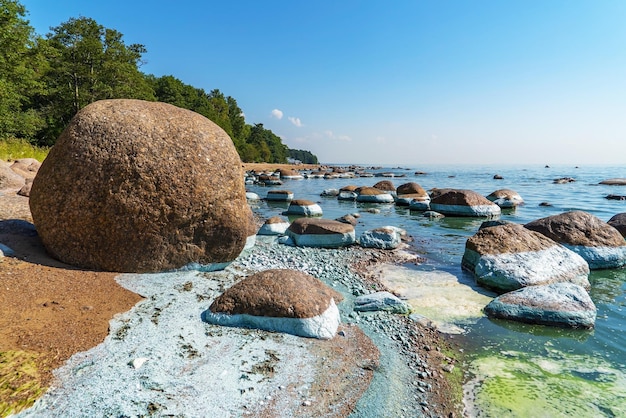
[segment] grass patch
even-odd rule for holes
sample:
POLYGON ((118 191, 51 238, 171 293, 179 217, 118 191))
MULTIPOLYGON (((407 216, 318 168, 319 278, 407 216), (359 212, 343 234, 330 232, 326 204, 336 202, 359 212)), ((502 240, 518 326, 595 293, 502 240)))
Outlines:
POLYGON ((19 139, 7 139, 3 140, 0 140, 0 159, 5 161, 21 159, 22 158, 34 158, 41 162, 45 159, 49 151, 49 148, 35 146, 27 141, 19 139))
POLYGON ((46 388, 42 387, 40 383, 40 375, 35 361, 38 356, 36 353, 21 351, 8 351, 6 352, 0 352, 0 417, 4 417, 18 412, 29 407, 42 395, 46 388))

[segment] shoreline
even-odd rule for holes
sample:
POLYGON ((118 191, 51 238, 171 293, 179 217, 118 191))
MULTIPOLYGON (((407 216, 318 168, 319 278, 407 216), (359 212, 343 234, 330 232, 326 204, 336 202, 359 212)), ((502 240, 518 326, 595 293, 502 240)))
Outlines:
MULTIPOLYGON (((0 327, 15 338, 0 338, 0 352, 32 352, 36 373, 21 372, 21 383, 32 390, 16 404, 24 406, 50 388, 58 387, 60 371, 77 358, 103 346, 103 342, 113 338, 116 321, 151 302, 140 296, 141 292, 119 286, 120 277, 114 273, 82 271, 50 259, 33 231, 19 225, 12 230, 8 227, 16 222, 0 219, 0 241, 15 250, 15 257, 6 257, 0 261, 0 274, 13 280, 12 293, 1 292, 4 299, 11 299, 14 303, 4 303, 3 321, 10 320, 16 325, 10 328, 0 327), (59 322, 44 322, 45 318, 52 318, 59 322)), ((382 368, 358 365, 358 358, 347 358, 337 355, 347 348, 339 337, 334 337, 335 345, 317 341, 305 341, 312 353, 325 358, 334 358, 345 373, 355 373, 359 370, 373 373, 372 384, 362 376, 356 405, 346 405, 337 416, 351 416, 346 411, 355 407, 352 416, 369 416, 373 404, 380 403, 402 415, 406 411, 420 411, 425 416, 456 416, 462 408, 458 390, 451 387, 443 368, 458 364, 448 354, 456 351, 445 338, 435 330, 404 317, 382 313, 352 314, 349 303, 341 303, 344 335, 353 335, 354 327, 362 328, 381 350, 382 368), (398 391, 403 393, 400 404, 389 404, 396 402, 397 393, 388 392, 386 397, 372 392, 398 391), (399 373, 404 377, 397 379, 394 373, 399 373), (450 399, 454 391, 457 399, 450 399)), ((385 289, 380 280, 362 274, 376 264, 407 262, 407 253, 403 251, 367 250, 355 247, 344 250, 322 250, 276 245, 268 248, 263 242, 258 247, 234 262, 233 268, 217 275, 231 275, 231 280, 261 269, 275 266, 279 259, 288 268, 303 269, 332 285, 344 286, 344 295, 350 297, 351 293, 385 289), (338 268, 350 260, 350 269, 335 272, 337 277, 326 277, 329 264, 338 268)), ((329 395, 323 381, 345 375, 325 369, 324 362, 317 361, 313 374, 314 382, 307 391, 316 401, 320 408, 358 395, 353 392, 348 396, 348 387, 342 387, 342 393, 329 395)), ((293 393, 288 396, 267 395, 274 401, 236 407, 268 417, 282 416, 285 407, 306 415, 299 395, 293 393)), ((28 198, 4 199, 12 193, 5 190, 0 198, 1 213, 23 216, 28 198)), ((235 341, 247 341, 239 334, 252 331, 226 329, 221 334, 235 335, 235 341)), ((351 349, 359 351, 365 348, 362 341, 351 349)), ((145 310, 139 318, 146 317, 145 310)), ((207 308, 211 301, 204 302, 207 308)))

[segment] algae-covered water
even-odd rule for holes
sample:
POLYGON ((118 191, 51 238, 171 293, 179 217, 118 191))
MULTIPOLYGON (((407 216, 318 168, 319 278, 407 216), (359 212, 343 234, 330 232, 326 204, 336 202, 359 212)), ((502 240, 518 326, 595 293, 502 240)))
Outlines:
MULTIPOLYGON (((489 320, 481 312, 494 295, 477 286, 471 276, 461 270, 460 265, 466 240, 477 231, 483 220, 474 218, 447 218, 431 220, 416 212, 391 204, 377 205, 338 201, 334 198, 319 197, 322 190, 347 185, 374 185, 382 177, 346 179, 313 179, 286 181, 284 185, 271 187, 292 190, 296 198, 319 201, 326 218, 333 219, 348 213, 360 212, 357 236, 366 230, 385 225, 401 226, 414 238, 413 247, 427 260, 419 266, 386 267, 382 274, 387 284, 408 299, 417 313, 429 317, 445 332, 454 333, 464 349, 469 369, 468 382, 465 386, 466 413, 471 416, 496 417, 626 417, 626 269, 593 271, 590 277, 592 287, 590 294, 598 310, 595 330, 575 331, 489 320), (371 208, 379 209, 380 213, 368 213, 371 208)), ((597 184, 602 180, 626 176, 626 167, 576 166, 545 167, 541 166, 515 167, 479 166, 416 166, 369 171, 389 171, 406 177, 387 178, 397 186, 413 180, 425 188, 458 188, 471 189, 485 195, 502 188, 514 189, 525 199, 525 205, 502 213, 501 219, 522 223, 571 210, 585 210, 607 222, 616 213, 626 212, 626 201, 605 199, 608 194, 626 195, 626 186, 607 186, 597 184), (569 177, 576 181, 555 185, 554 179, 569 177), (494 180, 495 173, 501 175, 503 180, 494 180), (415 175, 418 170, 428 174, 415 175)), ((287 208, 286 204, 259 202, 254 206, 263 217, 278 215, 287 208)), ((264 197, 269 187, 250 185, 247 189, 264 197)))

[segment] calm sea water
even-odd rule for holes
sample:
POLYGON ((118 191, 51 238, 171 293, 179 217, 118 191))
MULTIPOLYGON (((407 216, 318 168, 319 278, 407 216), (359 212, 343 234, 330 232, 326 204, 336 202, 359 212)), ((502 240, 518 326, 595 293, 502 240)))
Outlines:
MULTIPOLYGON (((590 331, 575 331, 490 320, 480 314, 472 318, 450 319, 462 333, 456 336, 464 349, 469 370, 468 381, 465 387, 467 414, 473 416, 504 417, 570 417, 626 416, 626 269, 593 271, 590 277, 592 285, 591 296, 598 310, 596 328, 590 331)), ((413 181, 425 188, 465 188, 486 195, 498 189, 507 188, 517 191, 525 201, 525 205, 501 214, 501 219, 522 223, 571 210, 585 210, 607 222, 616 213, 626 212, 626 202, 605 199, 608 194, 626 195, 626 186, 606 186, 597 184, 602 180, 626 176, 626 167, 580 166, 518 166, 420 166, 367 171, 374 173, 384 171, 406 176, 388 179, 396 186, 413 181), (554 185, 553 179, 571 177, 575 182, 554 185), (493 179, 495 174, 502 175, 502 180, 493 179), (539 206, 543 202, 549 202, 552 206, 539 206), (415 175, 418 170, 428 174, 415 175)), ((433 220, 423 217, 422 213, 391 205, 377 205, 346 202, 319 196, 324 189, 341 187, 350 184, 371 186, 383 178, 286 180, 282 186, 266 187, 251 185, 246 188, 264 197, 269 189, 287 189, 293 191, 296 198, 313 200, 322 206, 325 218, 333 219, 348 213, 362 213, 356 234, 379 226, 392 225, 404 228, 414 239, 413 245, 427 260, 420 266, 405 267, 402 274, 417 288, 425 273, 442 273, 428 276, 430 280, 438 281, 437 277, 451 277, 461 285, 471 280, 466 272, 461 271, 460 264, 467 238, 476 233, 483 220, 476 218, 448 218, 433 220), (372 206, 381 210, 375 215, 364 211, 372 206)), ((463 300, 448 301, 446 306, 414 306, 415 310, 430 317, 446 310, 463 310, 463 300)), ((263 202, 254 205, 255 210, 265 217, 280 215, 288 205, 263 202)), ((464 294, 481 293, 480 289, 467 286, 464 294)))

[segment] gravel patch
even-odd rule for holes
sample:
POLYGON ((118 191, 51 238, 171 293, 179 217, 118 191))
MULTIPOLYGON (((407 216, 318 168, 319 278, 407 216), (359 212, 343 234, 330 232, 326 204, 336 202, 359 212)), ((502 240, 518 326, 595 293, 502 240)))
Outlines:
POLYGON ((116 316, 110 323, 110 334, 103 343, 88 351, 76 354, 62 367, 55 371, 56 380, 52 388, 29 409, 17 415, 21 417, 156 416, 204 417, 267 416, 344 416, 363 417, 382 417, 448 416, 458 410, 458 406, 450 403, 442 367, 453 367, 454 360, 446 358, 437 348, 441 339, 434 329, 419 325, 405 317, 382 312, 353 312, 353 297, 384 289, 373 279, 366 280, 352 268, 382 262, 387 253, 356 248, 332 250, 291 247, 277 244, 275 238, 258 238, 256 246, 245 252, 223 272, 182 271, 158 274, 122 275, 117 278, 121 286, 146 297, 130 311, 116 316), (334 349, 326 342, 277 333, 212 325, 201 321, 201 314, 222 291, 244 277, 268 268, 285 268, 307 272, 344 294, 346 300, 339 304, 343 324, 333 341, 334 349), (359 328, 374 342, 380 352, 380 358, 375 358, 361 341, 355 349, 359 328), (339 369, 349 377, 353 389, 333 390, 340 380, 332 381, 339 369), (342 351, 350 353, 350 358, 339 365, 333 363, 342 351), (327 377, 333 385, 325 385, 327 377))

